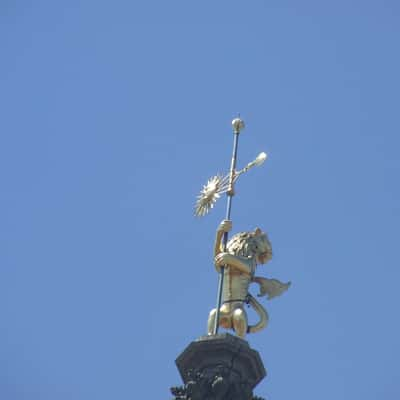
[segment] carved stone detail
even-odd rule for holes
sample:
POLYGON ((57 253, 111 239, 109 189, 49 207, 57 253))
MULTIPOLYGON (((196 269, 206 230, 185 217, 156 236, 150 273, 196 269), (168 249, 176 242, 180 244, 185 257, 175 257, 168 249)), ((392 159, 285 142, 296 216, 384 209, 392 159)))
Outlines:
POLYGON ((180 373, 184 382, 184 386, 171 388, 171 393, 175 396, 175 400, 263 400, 253 396, 252 390, 266 374, 264 367, 258 353, 250 348, 247 342, 235 336, 226 334, 211 336, 205 336, 196 341, 191 343, 176 361, 180 373))

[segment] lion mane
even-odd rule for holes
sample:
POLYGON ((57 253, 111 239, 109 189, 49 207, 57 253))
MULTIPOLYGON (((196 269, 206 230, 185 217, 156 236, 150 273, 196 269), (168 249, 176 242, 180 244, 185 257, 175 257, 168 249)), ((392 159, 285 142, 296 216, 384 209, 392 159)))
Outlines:
POLYGON ((272 247, 267 235, 258 228, 256 228, 255 231, 249 232, 242 232, 235 235, 231 238, 227 244, 227 251, 231 254, 248 258, 249 257, 253 257, 261 252, 259 249, 259 245, 262 241, 265 245, 266 244, 268 256, 269 261, 272 257, 272 247))

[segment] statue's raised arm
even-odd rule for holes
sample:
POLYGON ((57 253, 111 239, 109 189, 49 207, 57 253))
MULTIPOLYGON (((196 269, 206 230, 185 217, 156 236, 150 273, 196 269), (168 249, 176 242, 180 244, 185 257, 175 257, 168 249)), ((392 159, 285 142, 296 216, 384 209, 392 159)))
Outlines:
POLYGON ((223 220, 217 229, 214 247, 214 257, 215 257, 224 250, 222 244, 222 239, 224 234, 226 233, 226 234, 230 232, 232 228, 232 222, 229 220, 223 220))

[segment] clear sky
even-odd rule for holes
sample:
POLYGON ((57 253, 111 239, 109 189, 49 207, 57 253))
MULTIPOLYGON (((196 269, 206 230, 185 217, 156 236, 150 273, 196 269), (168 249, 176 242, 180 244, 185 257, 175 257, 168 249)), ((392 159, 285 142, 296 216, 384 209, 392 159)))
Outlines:
POLYGON ((248 337, 251 346, 260 352, 269 374, 255 392, 269 400, 400 399, 399 240, 400 204, 399 172, 400 2, 392 0, 281 1, 136 1, 120 0, 18 1, 2 0, 0 7, 0 323, 0 400, 170 399, 169 387, 181 383, 173 361, 190 342, 205 333, 208 312, 215 305, 217 280, 212 258, 214 232, 226 210, 222 199, 209 216, 197 220, 192 214, 195 197, 210 175, 228 170, 232 146, 231 119, 240 112, 247 126, 240 139, 238 168, 264 150, 270 155, 263 167, 251 171, 239 181, 232 214, 234 232, 260 227, 269 233, 275 256, 259 273, 293 283, 291 289, 281 297, 265 303, 270 315, 270 325, 265 331, 248 337))

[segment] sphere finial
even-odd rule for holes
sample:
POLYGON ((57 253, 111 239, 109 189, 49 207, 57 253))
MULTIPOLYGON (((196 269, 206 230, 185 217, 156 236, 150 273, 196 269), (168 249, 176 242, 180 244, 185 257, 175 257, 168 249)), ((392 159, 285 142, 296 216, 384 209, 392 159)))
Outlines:
POLYGON ((233 130, 235 134, 239 134, 241 130, 245 128, 244 121, 240 118, 239 117, 232 120, 232 124, 233 130))

